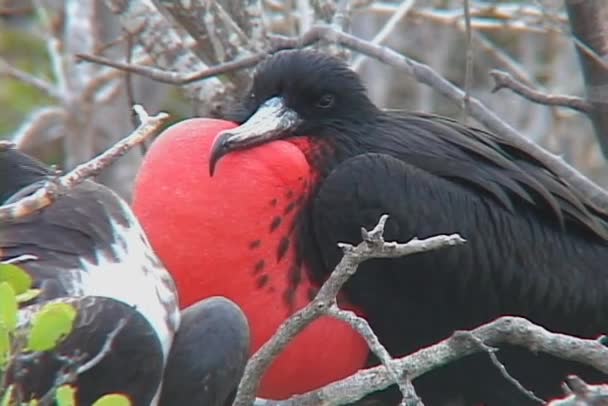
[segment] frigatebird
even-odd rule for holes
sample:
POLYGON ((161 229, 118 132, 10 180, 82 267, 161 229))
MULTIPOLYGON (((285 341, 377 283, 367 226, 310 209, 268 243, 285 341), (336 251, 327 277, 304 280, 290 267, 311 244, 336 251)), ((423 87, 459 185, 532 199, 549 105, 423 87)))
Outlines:
MULTIPOLYGON (((225 117, 230 122, 200 119, 187 120, 169 129, 155 142, 140 172, 135 194, 135 210, 160 257, 167 263, 189 302, 210 293, 223 294, 242 306, 251 324, 256 349, 280 323, 308 300, 341 258, 338 242, 359 243, 361 227, 373 227, 383 213, 389 215, 384 237, 388 240, 401 241, 457 232, 467 240, 466 245, 395 259, 372 260, 364 263, 343 290, 342 302, 366 318, 392 356, 401 356, 444 339, 457 330, 471 329, 503 315, 520 315, 552 331, 592 338, 605 333, 608 326, 608 242, 607 215, 534 156, 504 137, 451 119, 425 113, 381 110, 369 98, 360 77, 340 60, 316 51, 285 50, 268 57, 256 70, 251 85, 238 107, 225 117), (205 272, 227 265, 230 273, 205 272)), ((278 361, 262 389, 263 395, 285 397, 336 379, 367 364, 360 354, 365 345, 352 337, 352 332, 324 319, 325 327, 311 326, 308 336, 290 347, 283 363, 278 361)), ((486 354, 478 354, 436 369, 413 382, 425 405, 439 405, 458 400, 467 405, 525 405, 538 403, 507 379, 486 354)), ((608 377, 588 367, 509 346, 501 346, 497 356, 510 374, 539 398, 548 399, 561 394, 560 384, 568 374, 577 373, 590 382, 608 381, 608 377)), ((376 395, 380 399, 391 398, 391 392, 376 395)))
MULTIPOLYGON (((119 393, 127 396, 133 405, 166 405, 185 404, 184 399, 201 404, 221 406, 228 402, 242 373, 249 349, 249 332, 247 322, 238 306, 223 298, 205 298, 179 313, 177 292, 172 278, 150 246, 147 238, 127 203, 110 189, 90 179, 72 189, 64 191, 50 206, 15 220, 0 222, 0 261, 15 263, 31 276, 40 293, 20 310, 21 329, 27 328, 36 312, 50 302, 71 303, 77 311, 72 332, 52 350, 32 355, 28 352, 14 356, 10 362, 3 382, 14 387, 14 395, 25 401, 33 398, 49 400, 50 389, 64 383, 75 386, 78 404, 91 404, 105 394, 119 393), (67 372, 75 373, 73 379, 66 380, 67 372)), ((49 166, 6 144, 2 144, 0 151, 0 203, 11 204, 37 191, 57 175, 49 166)))

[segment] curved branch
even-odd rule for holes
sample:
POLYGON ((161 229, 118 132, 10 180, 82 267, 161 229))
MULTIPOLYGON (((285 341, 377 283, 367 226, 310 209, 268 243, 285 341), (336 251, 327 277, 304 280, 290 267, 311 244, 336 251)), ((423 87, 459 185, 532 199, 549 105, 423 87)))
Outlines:
MULTIPOLYGON (((63 176, 47 181, 44 186, 37 190, 32 194, 10 204, 0 206, 0 221, 11 221, 25 217, 38 210, 45 208, 51 204, 65 191, 73 188, 88 178, 95 176, 130 150, 157 132, 169 117, 167 113, 160 113, 155 116, 149 116, 141 106, 135 105, 134 110, 138 114, 141 124, 129 135, 98 156, 78 166, 63 176)), ((15 144, 9 143, 0 143, 0 148, 9 148, 15 144)))

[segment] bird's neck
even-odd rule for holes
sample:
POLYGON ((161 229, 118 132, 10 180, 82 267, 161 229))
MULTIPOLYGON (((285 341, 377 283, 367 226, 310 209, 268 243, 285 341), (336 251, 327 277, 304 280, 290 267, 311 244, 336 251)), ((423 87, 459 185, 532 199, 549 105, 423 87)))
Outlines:
MULTIPOLYGON (((368 125, 361 123, 362 124, 354 128, 347 128, 344 126, 328 126, 323 134, 312 137, 308 136, 300 136, 287 139, 287 141, 295 145, 301 150, 312 170, 314 179, 316 181, 323 179, 340 163, 361 153, 364 149, 365 134, 370 132, 367 131, 368 125)), ((310 194, 315 195, 316 191, 311 189, 310 194)), ((312 182, 318 185, 320 182, 312 182)))

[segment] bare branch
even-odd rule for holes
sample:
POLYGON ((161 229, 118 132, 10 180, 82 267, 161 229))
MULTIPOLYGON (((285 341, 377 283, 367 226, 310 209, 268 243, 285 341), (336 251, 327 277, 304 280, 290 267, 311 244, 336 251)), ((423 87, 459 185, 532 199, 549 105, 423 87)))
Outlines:
POLYGON ((242 58, 237 60, 221 64, 192 73, 186 74, 175 72, 171 72, 151 67, 141 65, 118 62, 99 56, 79 54, 77 57, 83 60, 108 66, 125 71, 141 75, 158 81, 164 83, 179 85, 183 85, 213 77, 236 70, 254 66, 263 59, 266 53, 261 53, 242 58))
POLYGON ((486 352, 494 365, 505 379, 516 387, 520 391, 536 403, 544 404, 545 402, 539 398, 530 390, 526 388, 514 377, 509 373, 504 364, 500 361, 496 355, 497 348, 491 347, 486 344, 476 337, 468 332, 462 332, 461 331, 454 333, 460 335, 466 339, 470 339, 479 346, 482 350, 486 352))
MULTIPOLYGON (((471 2, 471 25, 475 30, 488 31, 502 31, 545 34, 556 31, 538 22, 543 16, 543 10, 536 6, 522 3, 494 3, 471 2)), ((425 20, 446 25, 457 25, 464 29, 464 13, 462 9, 438 9, 434 7, 425 7, 412 10, 412 16, 425 19, 425 20)), ((369 7, 372 11, 382 14, 393 13, 398 6, 394 3, 384 2, 375 2, 369 7)), ((565 15, 560 14, 554 17, 559 22, 564 22, 568 20, 565 15)))
MULTIPOLYGON (((113 344, 116 337, 122 330, 127 323, 127 319, 123 318, 118 321, 117 325, 106 337, 102 347, 99 352, 85 363, 80 364, 87 354, 81 354, 77 352, 71 356, 56 354, 56 358, 64 364, 61 368, 61 372, 58 372, 53 384, 45 394, 41 397, 39 401, 41 405, 48 405, 52 404, 57 390, 62 385, 73 383, 77 380, 78 376, 86 372, 101 362, 110 352, 113 344)), ((34 353, 33 356, 38 356, 42 353, 34 353)))
MULTIPOLYGON (((62 122, 66 117, 66 113, 64 109, 60 107, 45 107, 33 111, 30 115, 20 126, 13 135, 12 140, 18 149, 22 149, 30 144, 41 141, 41 137, 39 135, 43 132, 46 134, 50 134, 50 132, 45 132, 54 122, 62 122)), ((48 135, 44 141, 50 141, 48 135)))
POLYGON ((608 3, 604 0, 591 0, 583 1, 566 0, 565 2, 572 32, 576 44, 584 78, 588 102, 593 106, 593 110, 589 115, 594 127, 595 133, 605 157, 608 157, 608 64, 605 59, 608 55, 608 3))
MULTIPOLYGON (((194 42, 192 49, 200 60, 209 66, 233 60, 240 55, 244 55, 262 48, 265 44, 254 44, 224 8, 220 2, 202 2, 198 1, 180 2, 161 0, 153 0, 159 9, 163 9, 182 27, 189 33, 194 42)), ((227 71, 228 82, 237 87, 246 85, 249 78, 246 72, 241 72, 237 70, 227 71)))
POLYGON ((464 8, 466 41, 465 64, 464 93, 463 106, 463 120, 466 124, 468 118, 470 98, 470 94, 472 82, 474 63, 473 45, 472 34, 471 20, 469 0, 464 0, 464 8))
MULTIPOLYGON (((377 45, 382 45, 387 39, 397 26, 400 21, 407 15, 415 4, 415 0, 404 0, 398 7, 390 18, 383 27, 374 37, 371 41, 372 44, 377 45)), ((356 58, 352 64, 352 70, 359 71, 368 58, 366 54, 361 54, 356 58)))
MULTIPOLYGON (((579 338, 557 333, 553 333, 522 318, 509 316, 499 318, 494 321, 479 327, 463 335, 463 332, 456 332, 450 337, 432 346, 427 347, 407 356, 393 360, 393 366, 398 370, 407 372, 409 378, 413 380, 436 368, 477 352, 485 351, 476 341, 482 342, 487 346, 495 346, 499 344, 509 344, 524 347, 536 352, 540 351, 556 357, 589 365, 604 373, 608 373, 608 348, 597 340, 579 338), (469 334, 476 338, 475 342, 465 337, 469 334)), ((327 406, 353 403, 373 392, 385 389, 395 383, 384 364, 376 367, 362 370, 351 376, 314 391, 294 396, 287 400, 275 402, 269 401, 256 403, 265 406, 309 406, 322 404, 327 406)))
MULTIPOLYGON (((180 34, 183 30, 177 30, 170 23, 156 8, 152 3, 132 0, 105 0, 106 5, 119 17, 121 23, 125 30, 132 33, 138 40, 140 45, 154 60, 157 65, 169 70, 181 72, 199 71, 208 67, 190 50, 190 44, 184 42, 180 34)), ((186 93, 193 98, 201 98, 205 95, 212 99, 214 94, 220 94, 226 90, 222 82, 216 79, 208 83, 191 83, 186 86, 186 93)))
POLYGON ((515 93, 535 103, 551 106, 564 107, 569 108, 587 114, 593 112, 593 106, 585 100, 575 96, 546 94, 523 83, 519 82, 508 73, 498 70, 492 70, 490 73, 495 82, 495 86, 492 91, 495 92, 505 88, 512 90, 515 93))
MULTIPOLYGON (((414 239, 404 245, 394 242, 385 242, 383 238, 384 226, 389 216, 384 215, 372 231, 362 230, 363 241, 355 247, 349 244, 340 244, 345 254, 312 301, 281 324, 274 336, 259 349, 250 359, 245 368, 233 406, 243 406, 252 404, 260 382, 264 373, 273 361, 293 339, 305 328, 322 315, 328 314, 330 308, 335 305, 336 296, 346 281, 356 272, 358 265, 369 259, 376 258, 394 258, 412 254, 461 244, 465 242, 459 235, 437 236, 422 240, 414 239)), ((393 376, 392 383, 396 382, 393 376)))
POLYGON ((569 376, 564 384, 566 392, 570 395, 563 399, 555 400, 548 403, 548 406, 608 406, 608 385, 587 385, 582 379, 574 375, 569 376))
MULTIPOLYGON (((0 221, 10 221, 25 217, 36 211, 49 206, 54 201, 65 191, 73 188, 88 178, 96 175, 130 150, 157 132, 169 117, 166 113, 160 113, 155 116, 149 116, 141 106, 133 106, 138 115, 141 123, 132 133, 95 158, 78 166, 63 176, 47 181, 45 185, 30 195, 10 204, 0 206, 0 221)), ((0 145, 6 147, 8 143, 0 145)))
POLYGON ((106 355, 112 350, 112 345, 116 336, 120 333, 127 323, 127 318, 121 318, 114 329, 109 333, 107 335, 103 345, 99 352, 85 363, 79 366, 76 371, 76 375, 82 374, 94 367, 101 362, 106 355))
POLYGON ((57 100, 61 100, 62 96, 58 89, 50 83, 42 79, 20 70, 12 66, 2 58, 0 58, 0 74, 2 74, 14 78, 35 88, 52 98, 57 100))
POLYGON ((371 351, 377 356, 381 363, 385 366, 387 371, 398 385, 403 396, 404 402, 408 405, 423 405, 419 397, 418 397, 412 384, 408 376, 402 371, 397 370, 393 365, 393 360, 386 348, 382 345, 369 324, 366 320, 356 315, 354 312, 340 309, 336 304, 332 304, 328 310, 327 314, 337 319, 344 321, 355 329, 365 340, 371 351))

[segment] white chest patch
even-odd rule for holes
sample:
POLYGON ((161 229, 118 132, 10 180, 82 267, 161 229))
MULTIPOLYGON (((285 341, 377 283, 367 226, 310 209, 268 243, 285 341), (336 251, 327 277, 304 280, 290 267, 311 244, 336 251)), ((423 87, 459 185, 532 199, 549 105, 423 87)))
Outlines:
POLYGON ((128 227, 114 222, 114 243, 108 247, 100 247, 96 252, 96 261, 91 262, 86 259, 81 259, 82 268, 79 272, 79 278, 72 278, 72 286, 76 295, 93 295, 113 298, 135 307, 150 323, 158 334, 166 361, 170 349, 173 337, 179 326, 180 315, 176 288, 170 275, 152 249, 139 223, 127 205, 121 201, 122 207, 128 222, 128 227))

